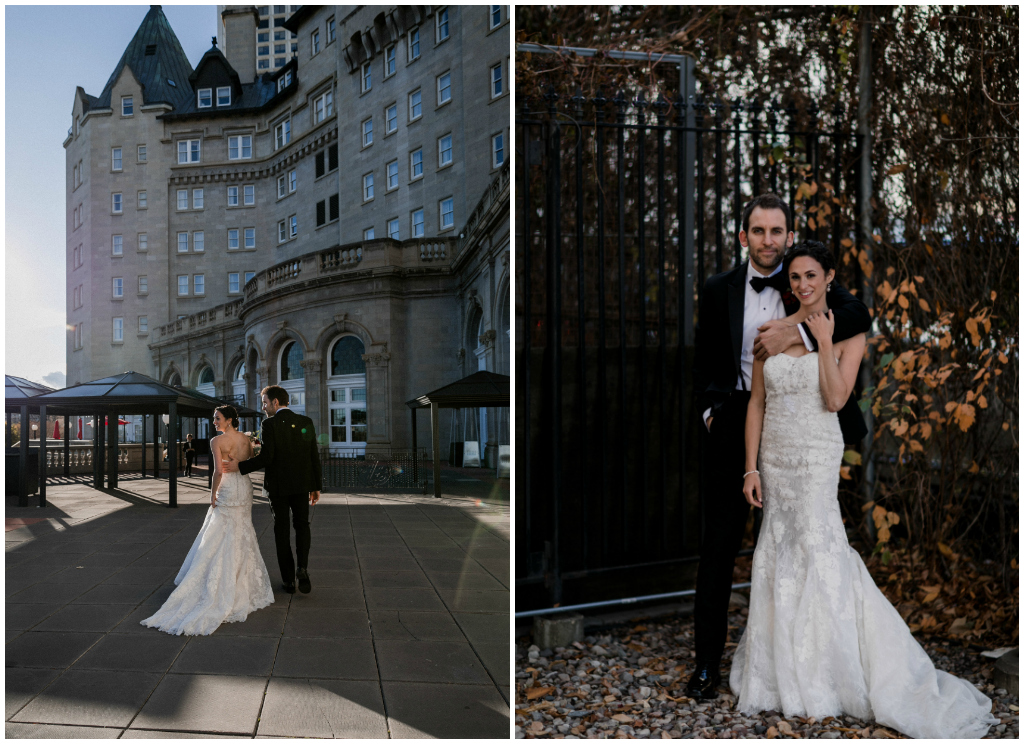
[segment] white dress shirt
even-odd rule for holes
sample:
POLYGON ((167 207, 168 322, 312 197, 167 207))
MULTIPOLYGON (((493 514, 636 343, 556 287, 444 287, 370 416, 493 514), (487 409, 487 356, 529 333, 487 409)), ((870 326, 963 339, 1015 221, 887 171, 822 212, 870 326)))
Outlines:
MULTIPOLYGON (((740 362, 740 373, 737 378, 736 389, 749 391, 752 387, 752 367, 755 359, 753 349, 755 339, 759 332, 758 328, 769 321, 786 317, 785 307, 780 292, 772 287, 765 287, 760 293, 754 290, 750 283, 751 278, 765 278, 748 262, 745 284, 743 326, 740 362)), ((798 331, 808 351, 814 350, 802 326, 798 326, 798 331)), ((782 271, 783 265, 781 262, 769 276, 774 276, 782 271)), ((704 421, 706 426, 712 409, 708 408, 704 413, 704 421)))

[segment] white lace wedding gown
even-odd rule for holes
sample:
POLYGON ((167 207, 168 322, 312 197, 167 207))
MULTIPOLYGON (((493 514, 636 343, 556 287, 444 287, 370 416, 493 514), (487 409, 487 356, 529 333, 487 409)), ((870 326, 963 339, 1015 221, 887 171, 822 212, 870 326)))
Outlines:
POLYGON ((223 623, 244 621, 248 614, 275 602, 267 569, 259 548, 251 517, 254 490, 249 476, 237 472, 223 473, 218 493, 216 507, 209 508, 204 522, 175 580, 177 586, 156 614, 140 623, 176 635, 210 635, 223 623))
POLYGON ((837 414, 828 412, 819 389, 817 353, 799 357, 777 354, 764 363, 766 405, 759 459, 763 492, 764 516, 753 561, 748 624, 733 657, 730 684, 742 712, 780 711, 789 716, 850 716, 876 721, 915 738, 981 738, 997 720, 990 715, 991 701, 967 681, 936 669, 897 611, 876 586, 858 553, 849 546, 837 498, 840 465, 844 447, 837 414))

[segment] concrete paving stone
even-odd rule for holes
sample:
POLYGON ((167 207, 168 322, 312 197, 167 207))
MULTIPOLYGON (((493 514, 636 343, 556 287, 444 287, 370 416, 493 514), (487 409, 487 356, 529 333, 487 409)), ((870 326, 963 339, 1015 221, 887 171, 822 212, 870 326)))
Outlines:
POLYGON ((461 558, 419 558, 418 563, 428 575, 439 573, 488 573, 483 567, 464 553, 461 558))
POLYGON ((69 670, 38 695, 11 719, 16 722, 89 725, 124 728, 129 724, 160 680, 160 675, 126 671, 69 670))
POLYGON ((38 583, 37 579, 12 576, 7 576, 4 585, 5 597, 8 598, 38 583))
POLYGON ((493 685, 449 685, 384 681, 381 685, 388 712, 390 731, 392 738, 487 739, 510 739, 510 709, 493 685))
POLYGON ((116 739, 121 735, 123 729, 102 727, 43 724, 31 724, 6 722, 5 727, 5 736, 9 739, 116 739))
MULTIPOLYGON (((357 589, 361 587, 360 573, 355 566, 346 569, 334 568, 314 568, 311 558, 308 570, 314 590, 318 587, 326 587, 349 588, 357 589)), ((275 565, 274 573, 279 575, 279 571, 275 565)), ((337 565, 332 562, 332 566, 337 565)))
POLYGON ((222 623, 214 632, 213 637, 234 636, 243 636, 280 637, 283 631, 288 612, 287 606, 278 607, 276 601, 275 604, 252 613, 242 622, 222 623))
POLYGON ((38 582, 8 597, 6 601, 10 603, 65 604, 73 600, 89 590, 89 587, 76 584, 38 582))
POLYGON ((311 572, 324 570, 339 571, 349 571, 358 575, 358 562, 353 548, 348 554, 327 554, 313 546, 308 559, 308 568, 311 572))
POLYGON ((377 680, 378 675, 372 640, 367 639, 284 638, 282 638, 273 669, 273 677, 288 677, 377 680))
POLYGON ((114 627, 132 611, 134 605, 109 605, 69 604, 47 618, 37 625, 34 629, 42 631, 65 631, 106 632, 114 627))
POLYGON ((143 555, 131 562, 131 565, 138 567, 180 567, 188 553, 188 548, 177 549, 170 553, 163 554, 150 552, 143 555))
POLYGON ((311 607, 365 610, 365 602, 362 587, 321 587, 317 582, 316 575, 311 573, 312 592, 308 594, 296 593, 292 598, 292 608, 299 609, 311 607))
POLYGON ((428 612, 404 610, 374 610, 369 612, 374 640, 432 640, 465 642, 464 634, 448 612, 428 612))
POLYGON ((410 550, 417 559, 424 560, 436 559, 459 560, 464 560, 468 557, 465 551, 460 547, 453 543, 449 546, 422 546, 410 547, 410 550))
POLYGON ((111 574, 103 580, 102 584, 109 585, 142 584, 142 585, 159 586, 172 579, 177 575, 177 569, 166 567, 138 567, 130 565, 121 570, 111 574))
POLYGON ((65 605, 57 603, 44 604, 40 603, 32 603, 16 604, 8 602, 5 608, 5 628, 9 630, 26 630, 35 626, 59 610, 65 605))
POLYGON ((188 645, 177 658, 171 668, 171 673, 182 674, 222 674, 233 675, 266 676, 271 673, 280 638, 270 637, 224 636, 200 636, 192 638, 188 645))
POLYGON ((94 553, 93 555, 108 554, 125 556, 129 560, 133 560, 152 550, 152 546, 144 543, 126 542, 116 542, 110 544, 94 553))
POLYGON ((26 631, 18 630, 5 630, 5 643, 10 641, 19 636, 23 634, 26 631))
POLYGON ((117 566, 88 566, 84 564, 79 564, 61 570, 47 577, 47 583, 62 583, 80 585, 84 590, 99 584, 119 570, 117 566))
POLYGON ((501 562, 508 563, 510 560, 510 550, 508 544, 500 548, 481 548, 467 547, 466 552, 470 554, 473 558, 484 565, 487 565, 492 562, 501 562))
POLYGON ((509 634, 509 613, 475 613, 453 612, 452 615, 472 644, 478 644, 508 642, 509 634))
POLYGON ((419 564, 410 554, 380 553, 375 552, 371 554, 359 553, 359 565, 362 571, 390 570, 397 571, 416 571, 421 569, 419 564))
POLYGON ((111 603, 136 605, 151 595, 156 587, 152 584, 102 584, 82 594, 75 599, 73 603, 82 604, 106 604, 111 603))
POLYGON ((161 681, 131 725, 129 729, 243 734, 250 736, 254 733, 267 682, 264 678, 238 676, 168 674, 161 681))
POLYGON ((247 739, 253 737, 246 735, 235 735, 164 731, 157 731, 126 729, 120 738, 123 739, 247 739))
POLYGON ((5 720, 12 716, 32 699, 60 674, 59 670, 41 669, 29 669, 7 668, 5 672, 4 692, 5 696, 5 720))
POLYGON ((292 607, 289 612, 284 631, 284 637, 355 638, 370 638, 369 618, 365 610, 324 609, 315 607, 303 608, 292 607))
POLYGON ((367 570, 362 573, 363 582, 366 587, 383 588, 430 588, 431 584, 422 571, 383 571, 367 570))
POLYGON ((388 727, 379 683, 375 681, 360 681, 317 679, 308 680, 275 678, 270 680, 259 722, 258 737, 280 736, 302 738, 352 738, 357 739, 388 738, 388 727))
POLYGON ((429 574, 430 581, 439 592, 443 590, 461 591, 472 590, 499 591, 508 591, 508 587, 502 585, 499 581, 489 574, 469 571, 458 573, 447 573, 433 572, 429 574))
POLYGON ((405 546, 404 542, 398 541, 394 542, 373 542, 357 543, 356 547, 356 551, 359 556, 384 556, 405 557, 412 558, 412 554, 405 546))
POLYGON ((491 680, 469 644, 463 642, 383 640, 377 640, 375 644, 381 680, 489 684, 491 680))
POLYGON ((111 634, 151 634, 161 632, 140 624, 142 620, 152 616, 157 611, 158 606, 144 604, 129 615, 110 631, 111 634))
POLYGON ((510 561, 495 561, 484 559, 477 559, 478 563, 491 574, 503 581, 509 580, 511 575, 510 566, 510 561))
POLYGON ((351 556, 355 554, 355 549, 354 544, 350 545, 345 545, 341 544, 335 545, 327 545, 311 542, 311 559, 314 555, 329 556, 351 556), (312 547, 315 543, 315 549, 312 547))
POLYGON ((142 604, 153 607, 149 614, 151 615, 155 613, 157 608, 163 605, 164 603, 176 587, 172 579, 157 588, 153 593, 146 597, 142 604))
POLYGON ((31 563, 22 565, 15 567, 10 567, 5 570, 5 580, 9 581, 13 579, 30 579, 34 582, 44 581, 48 577, 67 568, 68 565, 78 565, 70 561, 65 565, 52 565, 48 563, 44 564, 34 561, 31 563))
POLYGON ((437 592, 443 600, 448 609, 453 612, 480 613, 510 613, 510 595, 507 590, 497 591, 483 591, 467 589, 438 589, 437 592))
POLYGON ((142 634, 108 633, 81 658, 75 664, 73 669, 129 670, 156 673, 166 673, 190 639, 185 636, 175 636, 152 629, 148 629, 150 633, 142 634))
POLYGON ((367 605, 369 609, 415 610, 422 611, 445 611, 445 606, 432 587, 371 587, 365 587, 367 605))
POLYGON ((472 644, 474 650, 483 662, 484 666, 496 684, 506 684, 511 677, 511 653, 512 645, 510 639, 503 642, 487 643, 478 643, 472 644))

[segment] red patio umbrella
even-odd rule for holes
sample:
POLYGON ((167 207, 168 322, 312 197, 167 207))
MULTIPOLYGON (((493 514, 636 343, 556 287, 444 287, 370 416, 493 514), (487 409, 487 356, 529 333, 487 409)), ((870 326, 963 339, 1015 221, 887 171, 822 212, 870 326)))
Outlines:
POLYGON ((55 420, 55 423, 53 435, 53 439, 61 439, 59 427, 59 422, 55 420))
POLYGON ((80 417, 78 417, 78 437, 77 435, 78 440, 83 440, 83 419, 80 417))

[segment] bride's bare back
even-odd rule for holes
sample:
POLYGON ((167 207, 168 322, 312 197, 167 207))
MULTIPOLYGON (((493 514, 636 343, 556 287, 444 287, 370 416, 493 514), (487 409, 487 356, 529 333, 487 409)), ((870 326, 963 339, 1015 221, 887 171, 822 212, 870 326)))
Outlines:
POLYGON ((211 448, 218 461, 227 458, 238 461, 249 459, 252 455, 252 446, 248 437, 236 430, 229 430, 211 439, 211 448))

